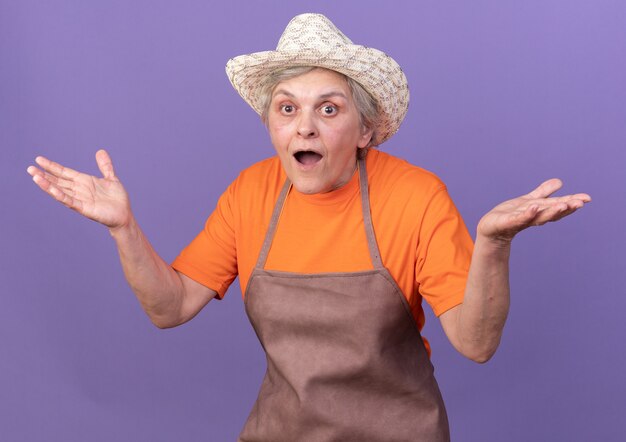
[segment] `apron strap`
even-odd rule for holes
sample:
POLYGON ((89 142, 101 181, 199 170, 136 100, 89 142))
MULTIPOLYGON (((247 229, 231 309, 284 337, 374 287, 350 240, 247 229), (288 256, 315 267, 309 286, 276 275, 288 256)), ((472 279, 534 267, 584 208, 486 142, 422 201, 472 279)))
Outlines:
POLYGON ((279 218, 287 195, 291 187, 291 181, 287 178, 276 202, 273 211, 265 237, 255 268, 262 269, 264 268, 275 233, 279 218))
MULTIPOLYGON (((363 218, 371 261, 375 269, 382 269, 383 265, 375 235, 372 221, 369 197, 368 178, 364 159, 358 159, 359 183, 363 218)), ((287 178, 276 202, 259 256, 255 268, 263 269, 265 266, 281 213, 288 193, 291 187, 291 181, 287 178)))
POLYGON ((383 269, 383 264, 380 255, 379 248, 377 243, 372 221, 370 205, 368 180, 365 162, 365 158, 360 158, 358 162, 360 191, 364 224, 367 238, 368 246, 372 263, 375 269, 383 269))

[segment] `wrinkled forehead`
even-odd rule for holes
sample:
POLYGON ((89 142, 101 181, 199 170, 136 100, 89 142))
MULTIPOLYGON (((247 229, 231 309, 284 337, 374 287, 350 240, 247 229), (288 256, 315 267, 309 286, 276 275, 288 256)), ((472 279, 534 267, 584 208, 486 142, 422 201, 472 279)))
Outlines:
POLYGON ((335 71, 317 67, 306 67, 302 69, 287 70, 279 74, 271 93, 272 98, 277 95, 298 96, 342 96, 347 99, 351 99, 352 93, 348 82, 346 76, 335 71))

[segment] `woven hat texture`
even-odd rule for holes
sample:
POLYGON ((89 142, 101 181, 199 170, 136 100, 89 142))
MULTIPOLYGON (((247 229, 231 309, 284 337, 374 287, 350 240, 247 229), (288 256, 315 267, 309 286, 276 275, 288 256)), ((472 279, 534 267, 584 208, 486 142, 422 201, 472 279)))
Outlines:
POLYGON ((357 81, 377 100, 381 116, 377 131, 379 144, 390 138, 398 129, 407 112, 409 97, 409 92, 406 78, 398 63, 385 53, 376 49, 354 44, 327 18, 320 14, 307 13, 296 16, 288 24, 279 41, 275 51, 266 51, 243 55, 230 59, 226 66, 226 72, 233 86, 246 102, 260 115, 263 111, 259 94, 272 71, 292 66, 318 66, 339 72, 357 81))

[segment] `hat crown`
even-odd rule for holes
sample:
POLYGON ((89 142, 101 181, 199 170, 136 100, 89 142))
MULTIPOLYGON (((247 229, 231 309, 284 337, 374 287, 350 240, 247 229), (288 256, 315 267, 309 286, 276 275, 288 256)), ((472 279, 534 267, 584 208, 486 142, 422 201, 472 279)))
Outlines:
POLYGON ((311 13, 307 13, 298 15, 291 20, 285 29, 277 45, 277 51, 286 52, 293 52, 300 51, 304 49, 321 49, 326 48, 330 49, 342 46, 351 45, 352 41, 344 34, 324 15, 311 13))

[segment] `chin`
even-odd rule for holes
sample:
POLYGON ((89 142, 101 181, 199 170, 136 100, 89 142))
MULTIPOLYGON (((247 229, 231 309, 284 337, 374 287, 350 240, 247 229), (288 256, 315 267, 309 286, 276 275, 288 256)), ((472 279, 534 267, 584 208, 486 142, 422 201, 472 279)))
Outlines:
POLYGON ((299 193, 310 195, 314 194, 321 193, 317 188, 310 186, 300 186, 294 183, 293 186, 299 193))
POLYGON ((304 182, 292 181, 293 186, 299 193, 311 195, 313 194, 324 193, 328 191, 322 186, 316 183, 310 183, 304 182))

